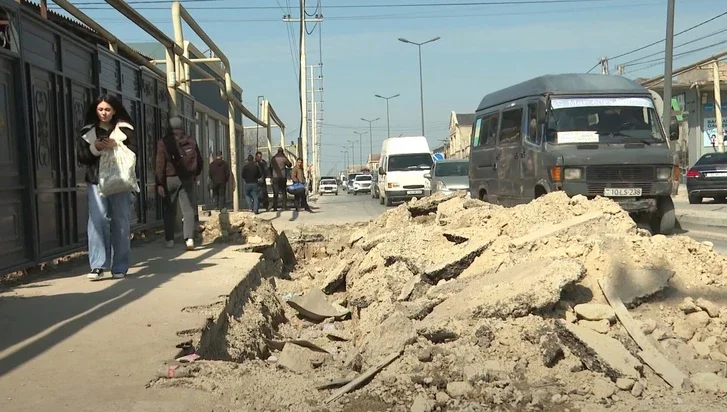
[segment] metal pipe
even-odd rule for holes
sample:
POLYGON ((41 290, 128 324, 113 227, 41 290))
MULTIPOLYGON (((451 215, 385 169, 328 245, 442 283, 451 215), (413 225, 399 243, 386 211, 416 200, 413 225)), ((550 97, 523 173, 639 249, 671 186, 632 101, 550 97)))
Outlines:
POLYGON ((173 53, 178 56, 183 55, 183 49, 182 45, 177 45, 162 31, 122 0, 104 0, 110 5, 153 37, 166 47, 172 49, 173 53))
POLYGON ((53 0, 55 4, 67 11, 67 12, 100 35, 119 50, 127 54, 136 63, 144 66, 162 78, 166 78, 166 73, 147 60, 146 58, 128 46, 84 13, 69 2, 65 0, 53 0))

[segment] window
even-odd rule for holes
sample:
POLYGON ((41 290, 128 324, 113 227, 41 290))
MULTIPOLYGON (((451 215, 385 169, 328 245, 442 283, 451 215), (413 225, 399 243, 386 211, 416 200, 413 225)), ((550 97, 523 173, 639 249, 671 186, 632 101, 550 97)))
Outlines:
POLYGON ((711 153, 703 156, 696 162, 695 166, 716 165, 722 165, 727 164, 727 153, 711 153))
POLYGON ((437 163, 435 167, 434 174, 437 177, 449 177, 464 176, 468 176, 469 168, 469 163, 467 162, 458 161, 456 162, 437 163))
POLYGON ((480 138, 481 128, 483 120, 483 118, 477 118, 473 129, 472 142, 471 146, 476 147, 480 145, 480 138))
POLYGON ((370 181, 372 180, 372 176, 370 175, 360 175, 355 178, 356 181, 370 181))
POLYGON ((389 157, 388 171, 424 170, 432 168, 433 163, 432 156, 428 153, 421 154, 411 154, 393 155, 389 157))
POLYGON ((499 113, 494 113, 484 117, 482 126, 480 146, 488 146, 492 147, 495 145, 498 128, 499 118, 499 113))
POLYGON ((538 136, 537 106, 537 103, 528 104, 528 112, 527 133, 527 137, 528 141, 537 145, 540 145, 540 140, 538 136))
POLYGON ((502 121, 500 131, 499 141, 501 145, 508 145, 517 142, 521 136, 522 120, 523 108, 504 111, 502 115, 502 121))

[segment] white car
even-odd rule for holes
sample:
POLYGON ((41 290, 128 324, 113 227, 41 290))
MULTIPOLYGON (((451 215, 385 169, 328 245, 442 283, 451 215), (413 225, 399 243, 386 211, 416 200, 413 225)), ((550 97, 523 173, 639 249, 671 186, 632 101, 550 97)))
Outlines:
POLYGON ((372 183, 372 175, 368 174, 364 174, 356 176, 353 182, 352 188, 352 192, 355 196, 360 192, 370 192, 372 183))
POLYGON ((325 179, 320 181, 319 188, 319 192, 321 195, 326 194, 333 194, 338 195, 338 184, 336 180, 330 179, 325 179))

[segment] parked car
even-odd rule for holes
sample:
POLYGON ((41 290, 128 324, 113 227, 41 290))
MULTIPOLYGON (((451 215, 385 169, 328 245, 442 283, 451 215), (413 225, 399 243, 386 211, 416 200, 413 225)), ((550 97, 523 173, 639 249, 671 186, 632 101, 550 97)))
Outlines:
POLYGON ((469 169, 469 160, 453 159, 451 160, 444 160, 435 162, 430 173, 426 173, 424 177, 430 179, 431 183, 431 194, 439 192, 449 194, 461 190, 469 191, 469 179, 468 175, 469 169))
POLYGON ((318 191, 321 195, 326 194, 333 194, 338 195, 338 186, 336 180, 333 178, 326 179, 321 179, 318 191))
POLYGON ((371 190, 372 179, 372 175, 368 174, 362 174, 356 176, 353 182, 352 189, 354 196, 361 192, 370 192, 371 190))
POLYGON ((718 202, 724 202, 727 198, 727 153, 709 153, 702 156, 687 173, 687 179, 686 184, 689 202, 691 204, 698 204, 702 202, 705 197, 712 198, 718 202))

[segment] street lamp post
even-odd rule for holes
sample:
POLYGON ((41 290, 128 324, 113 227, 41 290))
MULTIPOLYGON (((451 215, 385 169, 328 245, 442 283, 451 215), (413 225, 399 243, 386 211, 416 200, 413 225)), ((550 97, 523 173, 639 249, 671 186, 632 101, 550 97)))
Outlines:
POLYGON ((341 152, 344 156, 344 167, 346 174, 348 171, 348 151, 346 150, 342 150, 341 152))
POLYGON ((372 135, 372 123, 376 121, 380 120, 380 118, 377 118, 372 120, 368 120, 364 118, 360 118, 362 120, 369 123, 370 151, 369 157, 371 161, 372 159, 373 152, 372 135))
POLYGON ((351 154, 349 160, 350 158, 350 165, 351 165, 353 169, 355 165, 354 163, 355 159, 355 149, 354 145, 355 141, 351 140, 350 140, 347 142, 351 144, 351 154))
POLYGON ((359 158, 361 167, 363 167, 363 162, 362 147, 362 143, 363 135, 367 134, 369 132, 361 132, 355 131, 353 132, 359 136, 360 160, 359 158))
POLYGON ((390 128, 389 105, 389 100, 397 97, 401 94, 397 94, 389 97, 385 97, 377 94, 375 97, 380 98, 386 100, 387 111, 387 139, 391 137, 390 128))
POLYGON ((421 46, 430 43, 434 42, 440 39, 440 37, 436 37, 427 41, 420 43, 410 41, 404 38, 399 38, 398 40, 404 43, 412 44, 418 46, 419 64, 420 90, 421 119, 421 123, 422 135, 425 136, 424 106, 423 89, 422 63, 421 46))

